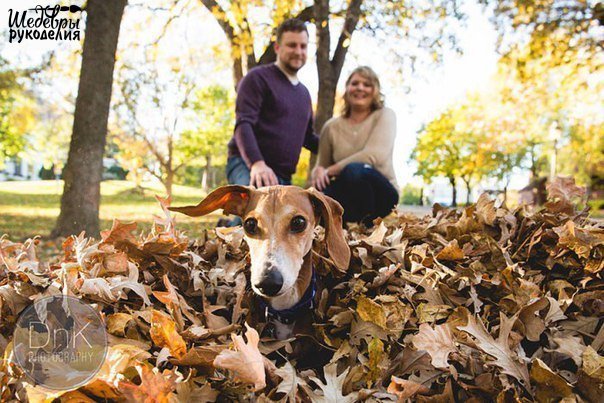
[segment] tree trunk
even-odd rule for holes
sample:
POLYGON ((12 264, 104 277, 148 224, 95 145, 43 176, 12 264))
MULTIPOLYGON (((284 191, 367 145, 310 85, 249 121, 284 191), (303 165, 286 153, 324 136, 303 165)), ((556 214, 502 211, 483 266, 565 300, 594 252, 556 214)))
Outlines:
MULTIPOLYGON (((236 91, 239 83, 242 79, 244 75, 243 67, 242 62, 243 61, 241 57, 239 57, 233 56, 233 68, 232 66, 233 74, 233 78, 235 87, 235 91, 236 91)), ((236 50, 232 49, 233 54, 235 54, 236 50)), ((236 45, 232 43, 231 45, 232 47, 236 46, 236 45)))
MULTIPOLYGON (((337 82, 337 79, 334 79, 333 75, 325 71, 322 75, 319 71, 319 86, 317 102, 317 107, 315 119, 315 130, 317 134, 320 134, 322 127, 333 115, 333 110, 335 102, 335 98, 337 82)), ((307 178, 310 178, 310 173, 316 164, 317 154, 311 153, 310 158, 307 175, 307 178)))
POLYGON ((172 191, 174 178, 175 173, 173 169, 172 170, 171 168, 166 170, 166 179, 164 183, 165 188, 167 193, 167 197, 172 195, 172 191))
POLYGON ((201 189, 205 192, 207 192, 208 188, 208 181, 209 173, 207 169, 208 168, 204 168, 202 175, 201 182, 201 189))
POLYGON ((202 178, 202 182, 201 187, 204 192, 208 192, 209 188, 209 184, 208 183, 211 167, 211 155, 207 155, 205 156, 206 162, 206 164, 202 178))
POLYGON ((462 178, 463 181, 466 186, 466 193, 467 191, 466 198, 466 205, 469 205, 470 203, 471 197, 471 193, 470 180, 466 180, 462 178))
POLYGON ((456 182, 455 177, 449 177, 449 180, 452 187, 452 201, 451 205, 452 207, 456 207, 457 205, 456 196, 457 198, 456 182))
POLYGON ((535 180, 538 178, 537 165, 537 161, 536 153, 534 145, 530 147, 531 164, 530 168, 531 176, 531 180, 535 180))
POLYGON ((508 189, 511 179, 510 177, 506 177, 506 179, 503 191, 503 199, 502 206, 504 207, 507 205, 508 189))
POLYGON ((56 226, 50 235, 53 237, 77 234, 83 230, 90 236, 98 236, 99 229, 100 182, 102 178, 103 160, 106 137, 116 51, 121 21, 127 0, 106 1, 102 0, 89 0, 86 7, 87 21, 83 48, 81 72, 74 116, 74 123, 67 163, 63 175, 65 183, 61 203, 61 210, 56 226))
POLYGON ((419 202, 419 206, 423 206, 424 204, 424 187, 422 186, 420 190, 419 202))
MULTIPOLYGON (((351 0, 348 6, 344 23, 332 58, 330 61, 330 48, 331 36, 329 26, 329 0, 314 0, 315 21, 317 40, 317 65, 319 84, 315 122, 315 132, 320 133, 323 126, 333 115, 335 100, 336 88, 347 53, 350 40, 360 17, 363 0, 351 0)), ((306 178, 310 178, 310 174, 316 162, 316 153, 311 155, 306 178)))

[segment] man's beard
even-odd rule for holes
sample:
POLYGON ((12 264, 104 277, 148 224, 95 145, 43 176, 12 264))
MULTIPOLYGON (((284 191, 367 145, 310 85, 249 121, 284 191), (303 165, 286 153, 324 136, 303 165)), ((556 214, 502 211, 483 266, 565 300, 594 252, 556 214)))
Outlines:
POLYGON ((302 62, 300 66, 298 67, 293 65, 289 62, 282 62, 283 66, 288 70, 293 73, 296 73, 304 66, 305 62, 302 62))

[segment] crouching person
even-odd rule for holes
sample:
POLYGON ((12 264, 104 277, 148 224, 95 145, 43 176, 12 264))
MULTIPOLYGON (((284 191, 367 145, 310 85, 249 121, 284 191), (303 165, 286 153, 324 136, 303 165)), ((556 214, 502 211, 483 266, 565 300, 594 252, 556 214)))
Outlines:
POLYGON ((373 219, 387 216, 398 201, 399 196, 393 166, 393 149, 396 132, 396 119, 394 111, 384 106, 378 77, 371 68, 362 66, 354 70, 346 81, 343 114, 328 121, 324 126, 320 137, 317 163, 312 173, 312 185, 340 203, 344 209, 344 222, 359 222, 371 228, 373 219))

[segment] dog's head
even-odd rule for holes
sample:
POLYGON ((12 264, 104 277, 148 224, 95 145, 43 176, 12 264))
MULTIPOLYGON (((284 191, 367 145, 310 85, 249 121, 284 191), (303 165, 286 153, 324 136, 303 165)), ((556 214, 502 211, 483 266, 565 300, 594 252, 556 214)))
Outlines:
MULTIPOLYGON (((304 258, 311 250, 313 238, 313 231, 316 225, 320 223, 325 227, 328 253, 336 268, 343 272, 347 270, 350 257, 350 251, 344 237, 342 226, 342 208, 338 202, 314 189, 305 190, 294 186, 275 186, 257 189, 250 187, 235 185, 230 185, 216 189, 196 206, 178 207, 171 207, 170 210, 180 212, 190 216, 201 216, 222 208, 225 214, 235 214, 242 218, 245 237, 249 247, 251 260, 251 281, 253 290, 260 295, 269 298, 284 296, 293 291, 301 269, 304 258)), ((298 300, 292 300, 292 307, 298 300)))

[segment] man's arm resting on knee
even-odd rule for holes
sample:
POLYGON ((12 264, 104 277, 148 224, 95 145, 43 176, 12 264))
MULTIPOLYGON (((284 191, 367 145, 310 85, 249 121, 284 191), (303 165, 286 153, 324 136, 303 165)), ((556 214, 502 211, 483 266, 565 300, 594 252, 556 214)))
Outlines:
POLYGON ((235 133, 235 141, 240 154, 249 168, 255 163, 264 159, 259 147, 251 124, 246 122, 244 122, 236 126, 235 133))
POLYGON ((258 187, 278 185, 278 180, 273 170, 267 166, 262 155, 251 126, 249 123, 242 123, 235 129, 235 139, 240 153, 246 164, 250 169, 250 186, 254 186, 258 187))

